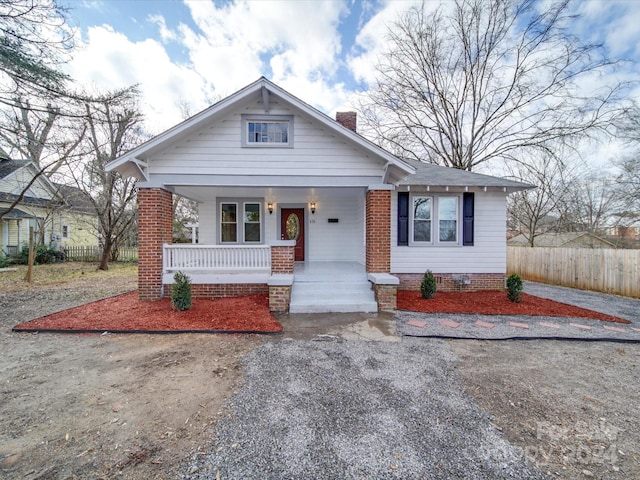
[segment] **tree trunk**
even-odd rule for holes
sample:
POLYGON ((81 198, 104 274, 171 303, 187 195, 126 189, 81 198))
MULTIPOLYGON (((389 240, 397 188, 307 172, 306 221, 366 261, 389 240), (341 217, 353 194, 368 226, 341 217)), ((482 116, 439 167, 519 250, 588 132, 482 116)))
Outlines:
POLYGON ((98 270, 102 270, 107 271, 109 267, 110 251, 111 253, 112 246, 111 242, 106 242, 103 249, 99 267, 98 266, 98 270))

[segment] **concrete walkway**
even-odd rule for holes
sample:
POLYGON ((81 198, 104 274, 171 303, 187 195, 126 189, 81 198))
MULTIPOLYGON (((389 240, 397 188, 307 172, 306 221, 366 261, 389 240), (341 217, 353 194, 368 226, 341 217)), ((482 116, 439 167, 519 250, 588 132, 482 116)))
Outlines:
POLYGON ((627 324, 606 322, 581 318, 502 315, 432 314, 398 311, 396 315, 398 333, 408 336, 443 338, 501 340, 508 339, 570 339, 592 341, 640 342, 640 300, 605 294, 530 282, 525 282, 525 292, 542 297, 626 319, 633 323, 627 324))

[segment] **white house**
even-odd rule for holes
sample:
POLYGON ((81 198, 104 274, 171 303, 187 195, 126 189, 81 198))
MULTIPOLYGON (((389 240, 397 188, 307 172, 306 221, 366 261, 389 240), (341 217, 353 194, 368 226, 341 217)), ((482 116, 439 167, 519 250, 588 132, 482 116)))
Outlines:
POLYGON ((138 178, 139 218, 139 294, 141 299, 156 299, 166 294, 174 273, 182 270, 192 278, 194 296, 221 296, 269 292, 271 310, 312 311, 372 311, 395 308, 396 288, 417 288, 427 268, 437 276, 440 290, 503 288, 506 268, 506 195, 531 186, 499 178, 399 159, 355 133, 356 113, 340 113, 332 119, 262 77, 255 82, 113 161, 107 168, 138 178), (199 209, 199 245, 171 245, 171 200, 174 193, 197 201, 199 209))

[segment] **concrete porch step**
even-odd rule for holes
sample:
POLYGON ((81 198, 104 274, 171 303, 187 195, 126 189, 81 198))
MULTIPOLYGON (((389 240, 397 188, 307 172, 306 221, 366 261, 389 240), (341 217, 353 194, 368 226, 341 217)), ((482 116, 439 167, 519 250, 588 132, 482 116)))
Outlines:
POLYGON ((314 281, 298 282, 297 278, 292 287, 290 307, 290 313, 319 313, 334 312, 338 313, 361 312, 377 312, 377 305, 374 294, 368 281, 349 282, 341 281, 314 281))
POLYGON ((297 277, 294 282, 292 294, 303 296, 323 296, 341 294, 353 295, 373 293, 371 289, 371 285, 368 281, 350 282, 298 282, 297 277))

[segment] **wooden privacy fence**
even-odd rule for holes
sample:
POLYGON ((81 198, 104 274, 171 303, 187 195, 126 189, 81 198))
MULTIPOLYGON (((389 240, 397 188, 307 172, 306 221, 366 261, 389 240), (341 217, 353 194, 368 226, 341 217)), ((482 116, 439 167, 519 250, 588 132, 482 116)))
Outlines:
MULTIPOLYGON (((68 246, 64 248, 65 258, 68 261, 80 261, 91 262, 100 260, 102 253, 102 248, 97 246, 68 246)), ((138 251, 137 247, 122 247, 118 249, 118 261, 138 261, 138 251)))
POLYGON ((525 279, 547 283, 610 293, 639 298, 640 294, 640 250, 571 248, 521 247, 507 247, 507 274, 516 273, 525 279))

